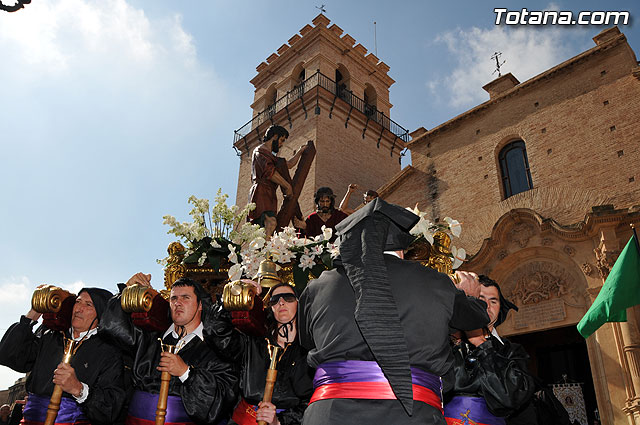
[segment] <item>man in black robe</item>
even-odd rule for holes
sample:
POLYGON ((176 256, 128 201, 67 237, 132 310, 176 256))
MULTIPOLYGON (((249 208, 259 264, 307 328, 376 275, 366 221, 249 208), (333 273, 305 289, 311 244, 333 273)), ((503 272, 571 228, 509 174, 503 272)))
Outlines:
MULTIPOLYGON (((498 284, 487 276, 482 275, 477 278, 481 284, 480 298, 486 302, 490 322, 486 329, 467 333, 454 338, 454 366, 453 370, 454 382, 452 391, 445 395, 445 415, 450 425, 465 424, 471 421, 488 425, 503 425, 511 423, 509 418, 529 403, 533 394, 534 382, 527 369, 527 361, 529 357, 523 347, 499 336, 496 327, 504 322, 510 309, 518 310, 516 306, 507 300, 503 295, 498 284)), ((519 420, 512 423, 537 424, 534 411, 530 411, 522 417, 524 423, 519 420)))
MULTIPOLYGON (((236 367, 222 360, 204 343, 203 335, 202 314, 210 309, 211 297, 197 282, 183 277, 173 284, 170 299, 171 326, 164 332, 146 332, 133 325, 130 316, 122 310, 119 295, 109 301, 105 315, 105 326, 100 330, 130 353, 134 359, 132 374, 133 385, 135 389, 126 420, 127 425, 144 424, 154 421, 161 383, 161 372, 167 372, 171 375, 165 424, 216 424, 224 416, 231 412, 236 398, 238 381, 236 367), (159 339, 165 344, 176 345, 177 353, 163 352, 159 339)), ((151 275, 138 273, 127 281, 127 286, 135 284, 150 286, 151 275)))
POLYGON ((124 400, 124 394, 122 377, 123 367, 120 352, 97 335, 98 327, 104 323, 103 314, 107 301, 112 295, 109 291, 98 288, 85 288, 80 291, 73 309, 71 327, 67 337, 82 342, 68 365, 61 363, 64 347, 62 332, 41 328, 34 334, 32 328, 41 315, 32 309, 15 324, 8 329, 0 343, 0 363, 19 372, 32 372, 27 379, 26 388, 29 393, 27 403, 24 409, 24 419, 27 424, 45 423, 47 407, 55 385, 59 385, 64 390, 56 423, 75 424, 112 424, 118 416, 124 400))
POLYGON ((377 198, 341 222, 337 228, 341 240, 340 255, 334 263, 337 268, 324 272, 304 290, 299 303, 299 328, 301 343, 309 349, 308 364, 317 369, 314 380, 315 391, 303 420, 304 425, 331 424, 445 424, 441 402, 442 376, 453 364, 448 335, 450 328, 467 330, 477 328, 479 323, 488 323, 485 303, 456 289, 450 277, 413 262, 382 253, 405 249, 414 238, 408 232, 420 218, 405 209, 377 198))

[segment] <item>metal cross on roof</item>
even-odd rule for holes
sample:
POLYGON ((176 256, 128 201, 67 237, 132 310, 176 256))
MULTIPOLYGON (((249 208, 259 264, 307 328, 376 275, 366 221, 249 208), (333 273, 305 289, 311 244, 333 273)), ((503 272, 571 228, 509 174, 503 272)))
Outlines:
POLYGON ((315 6, 315 8, 320 10, 320 12, 324 14, 325 12, 326 14, 325 4, 323 4, 319 6, 315 6))
POLYGON ((501 75, 500 67, 506 62, 506 60, 501 63, 499 61, 499 57, 503 54, 500 52, 494 52, 494 53, 491 57, 491 59, 495 59, 496 63, 496 68, 492 74, 498 73, 498 77, 502 76, 501 75))

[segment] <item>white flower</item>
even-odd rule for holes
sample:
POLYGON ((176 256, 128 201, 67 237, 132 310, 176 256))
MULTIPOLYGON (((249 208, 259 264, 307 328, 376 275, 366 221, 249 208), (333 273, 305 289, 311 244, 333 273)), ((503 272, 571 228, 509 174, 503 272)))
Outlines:
POLYGON ((321 234, 322 235, 317 235, 313 238, 313 242, 319 242, 323 240, 323 235, 321 234))
POLYGON ((284 250, 277 253, 278 261, 280 263, 288 263, 292 261, 295 257, 295 256, 292 252, 288 250, 284 250))
POLYGON ((423 234, 424 238, 432 245, 433 245, 434 241, 433 235, 431 233, 427 232, 426 232, 424 233, 423 234))
POLYGON ((207 254, 206 253, 202 253, 202 254, 198 260, 198 264, 199 266, 203 266, 207 258, 207 254))
POLYGON ((237 255, 235 251, 235 247, 231 244, 228 244, 228 248, 230 252, 228 256, 229 260, 233 263, 236 264, 238 263, 238 259, 237 255))
POLYGON ((221 248, 221 245, 215 240, 217 239, 212 239, 211 243, 209 244, 214 248, 221 248))
POLYGON ((228 274, 230 283, 231 282, 238 280, 242 277, 242 265, 240 264, 235 264, 229 269, 228 274))
POLYGON ((257 237, 250 242, 249 245, 250 248, 255 250, 259 250, 264 247, 266 240, 265 242, 265 238, 261 237, 257 237))
POLYGON ((445 217, 444 220, 449 226, 449 228, 453 236, 459 237, 461 233, 461 224, 456 220, 452 219, 449 217, 445 217))
POLYGON ((340 254, 339 245, 340 244, 330 244, 328 248, 332 259, 334 259, 340 254))
POLYGON ((312 268, 315 264, 314 258, 305 254, 304 254, 300 257, 299 266, 302 270, 306 270, 308 268, 312 268))
POLYGON ((330 240, 333 234, 333 229, 329 227, 327 228, 324 224, 321 228, 324 240, 330 240))
POLYGON ((453 256, 453 263, 452 267, 454 270, 461 266, 463 262, 465 259, 466 261, 466 252, 464 248, 460 248, 458 249, 454 246, 451 247, 451 252, 453 256))
POLYGON ((311 251, 313 255, 314 255, 318 256, 322 254, 324 250, 324 247, 321 245, 317 245, 313 247, 312 247, 311 251))

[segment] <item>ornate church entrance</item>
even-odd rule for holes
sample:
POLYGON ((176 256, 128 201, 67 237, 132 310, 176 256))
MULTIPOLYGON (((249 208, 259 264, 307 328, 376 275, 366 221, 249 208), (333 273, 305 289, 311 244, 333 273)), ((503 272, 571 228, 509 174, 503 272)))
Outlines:
POLYGON ((556 389, 556 396, 565 406, 569 412, 572 420, 576 420, 583 425, 591 425, 598 422, 594 422, 597 405, 586 343, 584 339, 577 331, 575 326, 569 326, 543 331, 509 336, 509 340, 521 344, 530 355, 529 369, 536 376, 546 385, 553 385, 564 384, 566 375, 566 384, 556 389))

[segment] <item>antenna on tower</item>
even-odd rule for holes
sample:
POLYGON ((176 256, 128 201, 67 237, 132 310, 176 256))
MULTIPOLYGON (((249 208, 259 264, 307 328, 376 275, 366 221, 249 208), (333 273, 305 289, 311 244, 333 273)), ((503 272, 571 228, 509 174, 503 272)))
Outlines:
POLYGON ((316 9, 319 9, 321 14, 322 14, 326 13, 325 4, 321 4, 320 6, 315 6, 316 9))
POLYGON ((374 26, 374 42, 375 56, 378 57, 377 44, 377 25, 376 21, 373 22, 374 26))
POLYGON ((503 54, 500 52, 494 52, 494 53, 491 57, 491 59, 495 59, 496 63, 496 68, 492 74, 492 75, 496 73, 497 72, 499 78, 501 75, 500 67, 506 62, 506 60, 502 61, 502 63, 499 62, 499 57, 503 54))

